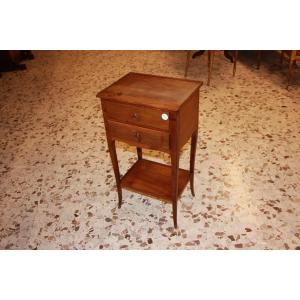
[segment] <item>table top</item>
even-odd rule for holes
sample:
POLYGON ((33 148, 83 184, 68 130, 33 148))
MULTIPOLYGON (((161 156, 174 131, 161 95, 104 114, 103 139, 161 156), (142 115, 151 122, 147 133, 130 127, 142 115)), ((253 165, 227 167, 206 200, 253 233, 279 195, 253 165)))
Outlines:
POLYGON ((164 109, 172 111, 177 111, 184 102, 190 97, 193 92, 202 86, 202 82, 198 81, 167 77, 152 75, 131 72, 97 94, 99 98, 112 100, 118 102, 144 106, 159 109, 164 109))

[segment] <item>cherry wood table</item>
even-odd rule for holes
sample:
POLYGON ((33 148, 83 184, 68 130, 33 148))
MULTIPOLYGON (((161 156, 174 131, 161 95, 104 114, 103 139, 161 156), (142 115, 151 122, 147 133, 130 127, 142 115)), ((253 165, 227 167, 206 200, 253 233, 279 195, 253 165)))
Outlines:
POLYGON ((174 226, 177 227, 177 201, 189 180, 193 197, 194 195, 194 170, 198 128, 199 92, 202 82, 189 80, 134 73, 129 73, 107 88, 96 94, 101 100, 108 146, 115 175, 119 201, 118 205, 120 209, 122 202, 122 188, 153 197, 172 204, 174 226), (116 140, 124 142, 137 147, 137 160, 124 176, 120 175, 115 144, 116 140), (142 153, 142 148, 152 149, 169 153, 171 158, 171 166, 144 159, 142 153), (190 162, 190 170, 179 169, 179 163, 180 149, 191 139, 190 162))

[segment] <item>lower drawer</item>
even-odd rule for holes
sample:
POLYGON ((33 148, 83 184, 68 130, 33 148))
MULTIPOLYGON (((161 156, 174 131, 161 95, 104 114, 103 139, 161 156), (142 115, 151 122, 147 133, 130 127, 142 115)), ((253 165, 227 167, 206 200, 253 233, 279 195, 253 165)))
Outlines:
POLYGON ((167 152, 169 152, 169 133, 167 132, 149 129, 127 124, 114 121, 108 120, 108 128, 111 138, 117 140, 122 141, 134 146, 167 152))

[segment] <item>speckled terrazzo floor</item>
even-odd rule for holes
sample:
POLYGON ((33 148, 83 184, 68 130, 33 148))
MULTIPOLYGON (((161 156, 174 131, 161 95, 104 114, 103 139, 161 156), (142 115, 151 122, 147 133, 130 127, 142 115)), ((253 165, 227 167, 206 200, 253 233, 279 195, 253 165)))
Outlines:
MULTIPOLYGON (((235 79, 231 75, 232 65, 219 53, 216 58, 210 87, 204 85, 200 93, 199 140, 197 149, 195 187, 196 197, 192 197, 188 186, 178 203, 178 230, 173 229, 171 206, 128 191, 123 192, 124 203, 121 209, 117 210, 117 197, 112 169, 105 138, 101 108, 96 93, 128 72, 132 71, 179 77, 183 76, 186 53, 178 51, 113 51, 83 52, 75 51, 51 52, 37 51, 35 60, 27 62, 28 71, 5 73, 0 80, 0 249, 299 249, 300 245, 300 67, 296 69, 292 86, 288 92, 285 88, 286 65, 282 70, 274 53, 264 61, 259 71, 254 68, 255 59, 250 55, 241 55, 235 79)), ((122 175, 136 159, 134 148, 118 142, 118 152, 122 175)), ((206 56, 192 61, 188 78, 207 80, 206 56)), ((148 158, 169 163, 169 156, 153 151, 147 151, 148 158)), ((181 167, 189 167, 189 145, 185 145, 180 162, 181 167)))

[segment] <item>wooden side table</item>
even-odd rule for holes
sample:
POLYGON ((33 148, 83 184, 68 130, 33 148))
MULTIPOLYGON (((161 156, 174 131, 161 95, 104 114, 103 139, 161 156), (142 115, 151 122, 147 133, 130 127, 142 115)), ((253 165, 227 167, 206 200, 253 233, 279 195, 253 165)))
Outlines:
POLYGON ((101 100, 108 145, 116 180, 120 209, 122 202, 122 188, 153 197, 172 204, 174 226, 177 227, 177 201, 189 180, 193 197, 194 195, 194 168, 198 129, 199 92, 202 82, 196 81, 134 73, 129 73, 107 88, 97 94, 101 100), (124 176, 120 176, 115 144, 116 139, 137 147, 137 160, 124 176), (142 153, 142 147, 169 153, 171 158, 171 166, 144 159, 142 153), (190 171, 179 168, 179 160, 180 150, 191 137, 190 166, 190 171))

